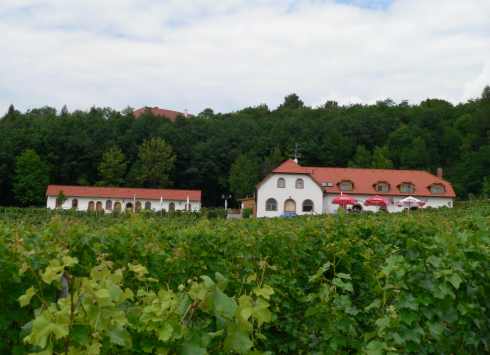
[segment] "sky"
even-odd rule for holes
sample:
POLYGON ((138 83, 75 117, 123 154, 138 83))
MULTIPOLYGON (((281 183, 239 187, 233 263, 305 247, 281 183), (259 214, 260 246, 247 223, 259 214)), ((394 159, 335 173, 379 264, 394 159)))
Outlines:
POLYGON ((307 106, 316 107, 331 99, 343 104, 370 104, 389 98, 397 102, 405 100, 415 105, 428 98, 445 99, 455 104, 480 96, 485 85, 490 84, 490 0, 241 0, 230 1, 208 0, 71 0, 1 0, 0 8, 0 116, 12 104, 22 112, 47 105, 60 110, 65 103, 69 110, 89 110, 93 105, 121 110, 128 106, 136 109, 147 106, 197 114, 208 107, 217 112, 231 112, 265 103, 273 110, 283 102, 286 95, 296 93, 307 106))

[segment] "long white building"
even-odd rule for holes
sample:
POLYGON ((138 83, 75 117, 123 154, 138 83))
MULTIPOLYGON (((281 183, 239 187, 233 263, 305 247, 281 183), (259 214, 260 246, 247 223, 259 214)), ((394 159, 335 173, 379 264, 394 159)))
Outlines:
POLYGON ((343 193, 358 200, 358 204, 349 207, 353 209, 375 211, 380 209, 375 206, 363 206, 364 201, 377 194, 394 202, 385 209, 389 212, 395 212, 404 210, 394 204, 409 195, 425 202, 424 208, 431 207, 435 208, 443 206, 453 207, 453 200, 456 196, 450 183, 442 179, 442 169, 437 170, 439 177, 424 171, 371 169, 302 167, 290 158, 270 174, 256 186, 256 205, 257 217, 274 217, 279 216, 284 212, 294 212, 300 215, 309 214, 335 213, 340 206, 331 203, 333 199, 343 193))
POLYGON ((72 186, 49 185, 46 194, 48 208, 71 208, 79 210, 91 210, 89 211, 102 210, 109 211, 116 210, 120 211, 128 208, 135 209, 145 209, 157 211, 164 209, 167 211, 178 210, 188 210, 192 211, 201 209, 201 191, 197 190, 148 189, 132 188, 98 187, 72 186), (57 205, 56 201, 60 190, 62 190, 67 199, 62 206, 57 205))

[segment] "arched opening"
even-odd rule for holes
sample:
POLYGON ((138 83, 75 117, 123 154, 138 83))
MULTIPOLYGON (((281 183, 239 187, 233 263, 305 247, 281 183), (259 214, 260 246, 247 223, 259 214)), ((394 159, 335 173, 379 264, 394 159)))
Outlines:
POLYGON ((126 203, 126 207, 124 208, 128 209, 128 208, 132 210, 133 208, 133 204, 131 202, 127 202, 129 203, 126 203))
POLYGON ((175 211, 175 203, 171 202, 169 205, 169 211, 175 211))
POLYGON ((313 201, 309 200, 305 200, 303 203, 302 207, 302 211, 305 212, 313 212, 314 208, 314 206, 313 201))
POLYGON ((77 199, 73 199, 72 202, 72 208, 77 209, 78 207, 78 201, 77 199))
POLYGON ((150 202, 146 202, 145 205, 145 209, 150 210, 151 210, 151 203, 150 202))
POLYGON ((101 211, 103 209, 102 204, 101 200, 100 202, 99 200, 96 204, 96 209, 97 211, 101 211))
POLYGON ((277 182, 277 187, 280 188, 285 188, 285 179, 283 178, 279 178, 277 182))
POLYGON ((289 199, 285 201, 284 210, 286 212, 296 212, 296 204, 294 200, 290 199, 289 199))
POLYGON ((88 205, 88 210, 90 211, 94 211, 94 205, 95 207, 94 201, 90 201, 88 205))
POLYGON ((304 183, 303 179, 297 179, 296 182, 296 189, 303 189, 304 187, 304 183))
POLYGON ((277 211, 277 201, 275 199, 271 198, 266 201, 266 211, 277 211))
POLYGON ((358 204, 354 204, 356 205, 353 205, 352 210, 358 212, 364 211, 363 210, 363 209, 362 205, 358 204))
POLYGON ((114 210, 117 210, 115 211, 121 212, 121 204, 120 202, 116 202, 114 205, 114 210))
POLYGON ((140 211, 141 209, 141 202, 137 201, 136 204, 136 211, 140 211))
POLYGON ((106 210, 111 210, 112 208, 112 202, 111 200, 107 200, 106 203, 106 210))

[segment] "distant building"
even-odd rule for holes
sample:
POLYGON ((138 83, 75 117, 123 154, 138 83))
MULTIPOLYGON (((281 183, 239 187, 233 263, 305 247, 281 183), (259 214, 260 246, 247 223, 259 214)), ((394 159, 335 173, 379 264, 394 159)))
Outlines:
POLYGON ((49 185, 46 194, 48 208, 71 208, 79 210, 103 210, 108 211, 117 210, 121 211, 127 208, 136 209, 146 209, 158 211, 165 209, 166 211, 179 210, 197 210, 201 209, 201 191, 197 190, 148 189, 132 188, 99 187, 71 186, 49 185), (61 206, 57 206, 56 201, 58 194, 61 189, 68 200, 61 206))
POLYGON ((174 121, 178 115, 182 115, 182 116, 187 118, 190 117, 194 117, 196 116, 187 113, 187 109, 182 112, 173 111, 159 108, 157 107, 144 107, 134 111, 134 115, 136 118, 143 114, 146 109, 150 109, 153 114, 156 115, 164 116, 174 121))
MULTIPOLYGON (((450 183, 442 179, 442 169, 438 169, 438 176, 422 171, 375 169, 302 167, 290 158, 260 182, 256 187, 257 217, 273 217, 278 216, 285 212, 294 212, 300 215, 307 214, 335 213, 340 206, 331 203, 333 199, 343 193, 358 200, 358 204, 351 206, 353 209, 375 211, 380 208, 363 206, 364 201, 373 196, 378 195, 388 199, 395 203, 408 196, 412 196, 426 203, 424 207, 453 207, 453 200, 456 196, 450 183)), ((385 209, 389 212, 403 211, 403 207, 397 207, 392 203, 385 209)))

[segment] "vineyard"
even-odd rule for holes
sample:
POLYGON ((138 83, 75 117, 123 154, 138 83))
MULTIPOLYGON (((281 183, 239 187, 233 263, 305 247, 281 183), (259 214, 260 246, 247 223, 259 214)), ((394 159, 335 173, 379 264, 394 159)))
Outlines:
POLYGON ((218 354, 489 354, 490 338, 490 228, 490 202, 452 209, 422 210, 392 214, 372 213, 325 215, 278 219, 254 219, 228 220, 193 214, 175 216, 146 213, 105 216, 26 210, 0 209, 0 354, 184 354, 189 355, 218 354))

